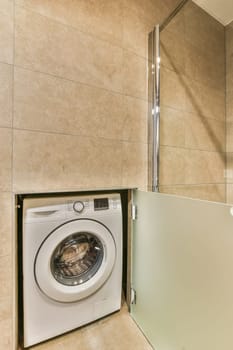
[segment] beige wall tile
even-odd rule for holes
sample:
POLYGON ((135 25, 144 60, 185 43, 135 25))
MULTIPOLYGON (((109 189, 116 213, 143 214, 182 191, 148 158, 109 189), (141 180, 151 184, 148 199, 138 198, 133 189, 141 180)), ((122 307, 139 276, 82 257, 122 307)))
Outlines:
POLYGON ((16 7, 15 61, 16 65, 35 70, 70 79, 76 81, 93 85, 116 91, 122 91, 122 49, 118 47, 106 42, 85 34, 79 31, 61 24, 20 7, 16 7))
POLYGON ((12 320, 8 319, 6 320, 0 321, 1 336, 0 339, 0 350, 11 350, 12 348, 13 339, 12 334, 12 320))
POLYGON ((12 299, 10 297, 6 297, 4 298, 0 298, 0 322, 4 320, 8 320, 12 318, 12 299))
POLYGON ((187 148, 192 148, 202 150, 206 150, 224 152, 225 150, 225 123, 215 120, 207 118, 201 115, 190 113, 186 113, 185 132, 185 144, 187 148))
POLYGON ((200 199, 218 202, 225 202, 225 184, 215 184, 211 185, 200 185, 172 186, 168 187, 164 186, 160 186, 160 192, 164 193, 175 194, 173 195, 183 196, 191 198, 200 199))
POLYGON ((132 188, 139 188, 143 190, 147 190, 147 173, 148 145, 141 143, 128 143, 124 142, 122 152, 123 156, 122 169, 122 186, 132 188))
POLYGON ((160 175, 159 173, 160 181, 160 185, 164 185, 183 184, 185 183, 185 150, 181 148, 170 147, 166 146, 162 146, 160 149, 160 175))
POLYGON ((233 152, 233 122, 227 122, 226 127, 227 134, 226 136, 227 140, 226 147, 227 152, 233 152))
POLYGON ((233 153, 229 152, 227 152, 226 155, 226 173, 225 178, 226 176, 226 182, 229 183, 233 184, 233 153))
POLYGON ((47 0, 45 0, 41 3, 33 0, 16 0, 16 3, 39 13, 40 14, 60 22, 63 24, 76 28, 84 32, 92 34, 95 36, 113 43, 121 44, 123 27, 123 1, 121 0, 116 1, 110 0, 100 0, 96 1, 86 0, 75 0, 77 1, 70 0, 62 1, 64 0, 59 0, 55 2, 47 0))
POLYGON ((114 187, 121 186, 121 178, 122 152, 121 143, 110 140, 54 134, 34 132, 29 132, 17 130, 14 133, 14 177, 13 181, 14 191, 49 191, 67 189, 97 188, 114 187))
POLYGON ((185 110, 186 87, 186 85, 185 80, 183 75, 175 73, 174 71, 170 70, 164 68, 164 69, 161 70, 161 105, 169 107, 180 110, 185 110))
POLYGON ((169 26, 169 30, 166 30, 161 33, 161 60, 162 70, 164 66, 165 67, 177 72, 184 72, 185 66, 185 49, 184 32, 170 30, 169 26))
MULTIPOLYGON (((232 122, 233 122, 233 90, 231 91, 227 91, 226 108, 226 117, 227 121, 232 122)), ((232 86, 233 88, 233 84, 232 82, 232 86)), ((233 74, 232 75, 233 77, 233 74)))
POLYGON ((0 205, 1 209, 0 214, 0 257, 3 256, 10 255, 12 252, 12 197, 11 193, 1 192, 0 193, 0 205))
POLYGON ((12 296, 12 258, 9 254, 8 256, 1 256, 0 259, 0 283, 1 287, 0 292, 0 297, 2 301, 2 298, 8 298, 6 297, 12 296))
POLYGON ((1 0, 0 13, 0 29, 1 27, 0 34, 0 62, 10 63, 9 64, 13 63, 13 48, 14 44, 13 37, 13 7, 14 3, 13 0, 1 0))
POLYGON ((82 84, 76 83, 44 74, 33 72, 27 70, 15 68, 15 103, 14 126, 18 128, 36 130, 56 132, 96 137, 103 137, 111 139, 123 139, 123 129, 126 134, 125 125, 127 116, 124 107, 124 96, 82 84))
POLYGON ((227 184, 226 186, 227 192, 226 190, 227 196, 227 203, 232 204, 233 206, 233 184, 227 184))
POLYGON ((185 145, 185 112, 171 108, 161 106, 160 133, 160 144, 163 145, 180 147, 184 147, 185 145))
POLYGON ((148 55, 148 33, 153 30, 155 23, 150 21, 146 18, 134 12, 128 7, 124 7, 124 13, 123 36, 123 47, 127 49, 131 50, 138 55, 146 58, 148 55))
POLYGON ((1 64, 0 62, 0 127, 11 127, 12 123, 12 108, 13 88, 12 84, 13 78, 13 68, 11 65, 5 64, 1 64))
POLYGON ((225 154, 223 153, 202 151, 196 150, 189 150, 186 152, 185 171, 185 183, 188 184, 221 183, 225 182, 224 176, 225 162, 225 154))
POLYGON ((148 140, 147 132, 148 126, 148 119, 147 115, 148 111, 148 104, 146 101, 128 96, 124 96, 124 111, 125 119, 123 128, 121 131, 121 136, 123 140, 134 142, 141 142, 146 143, 148 140))
POLYGON ((0 191, 11 191, 11 167, 12 147, 12 133, 11 129, 5 128, 0 128, 0 151, 1 149, 0 156, 0 162, 1 166, 0 169, 0 191))
POLYGON ((132 53, 130 51, 124 50, 124 57, 123 61, 124 69, 123 67, 124 74, 123 91, 125 95, 127 95, 144 99, 148 99, 147 90, 147 60, 132 53))
POLYGON ((208 118, 210 118, 225 122, 225 95, 224 91, 219 91, 219 90, 209 86, 207 84, 186 78, 185 81, 186 90, 186 94, 185 109, 190 112, 203 115, 208 118))
MULTIPOLYGON (((173 4, 171 4, 167 5, 165 1, 161 2, 161 0, 144 0, 143 2, 140 0, 124 0, 124 6, 127 7, 133 12, 139 16, 145 18, 155 25, 161 22, 171 10, 173 6, 173 4)), ((171 1, 174 2, 174 0, 171 1)))

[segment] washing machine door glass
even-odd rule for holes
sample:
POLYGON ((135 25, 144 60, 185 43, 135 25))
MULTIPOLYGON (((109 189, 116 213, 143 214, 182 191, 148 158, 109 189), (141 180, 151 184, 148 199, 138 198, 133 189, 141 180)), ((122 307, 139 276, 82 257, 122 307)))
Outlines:
POLYGON ((59 243, 54 252, 51 258, 51 270, 54 277, 57 281, 65 285, 71 286, 78 285, 84 283, 95 275, 101 265, 103 258, 104 253, 103 246, 100 240, 96 236, 91 233, 87 232, 78 232, 69 236, 60 243, 59 243))
POLYGON ((111 275, 116 260, 117 252, 115 241, 112 234, 106 226, 97 221, 89 219, 78 219, 63 224, 52 231, 41 244, 35 257, 34 264, 34 275, 36 283, 41 292, 51 299, 60 302, 74 302, 85 298, 91 295, 100 289, 105 283, 111 275))

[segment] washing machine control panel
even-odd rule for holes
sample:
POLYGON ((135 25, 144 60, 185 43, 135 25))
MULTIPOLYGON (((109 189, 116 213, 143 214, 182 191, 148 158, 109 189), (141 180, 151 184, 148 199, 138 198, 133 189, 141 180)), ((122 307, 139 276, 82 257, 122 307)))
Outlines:
POLYGON ((94 200, 94 210, 96 211, 101 210, 105 210, 109 209, 109 202, 108 198, 97 198, 95 199, 94 200))
POLYGON ((83 202, 81 201, 76 201, 73 203, 73 207, 74 211, 79 212, 77 213, 81 213, 84 209, 85 206, 83 202))

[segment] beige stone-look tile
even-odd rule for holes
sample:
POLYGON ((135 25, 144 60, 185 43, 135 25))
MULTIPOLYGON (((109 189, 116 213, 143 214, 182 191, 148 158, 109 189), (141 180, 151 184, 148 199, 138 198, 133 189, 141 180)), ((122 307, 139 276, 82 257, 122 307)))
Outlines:
POLYGON ((9 297, 1 298, 0 296, 0 322, 4 320, 7 320, 12 318, 12 299, 9 297))
POLYGON ((214 119, 225 122, 225 95, 224 91, 220 91, 217 89, 211 87, 204 83, 199 82, 186 78, 184 82, 186 89, 186 94, 185 107, 186 111, 205 116, 205 117, 214 119))
POLYGON ((120 47, 114 46, 109 43, 93 37, 42 16, 35 13, 16 6, 15 62, 18 66, 62 77, 115 91, 122 91, 123 72, 122 67, 123 51, 120 47))
POLYGON ((185 150, 181 148, 162 146, 160 149, 160 172, 159 176, 160 180, 160 185, 164 185, 183 184, 185 183, 185 150))
POLYGON ((123 93, 130 96, 137 97, 143 99, 148 99, 147 90, 147 60, 134 54, 127 50, 124 50, 123 67, 124 74, 123 89, 123 93))
POLYGON ((1 256, 0 259, 0 283, 1 287, 0 292, 0 298, 6 298, 12 295, 12 259, 10 255, 8 256, 1 256))
POLYGON ((228 26, 226 26, 225 36, 226 44, 226 56, 231 56, 229 55, 233 54, 233 31, 232 26, 231 28, 228 24, 228 26))
POLYGON ((123 36, 123 46, 125 49, 132 50, 136 54, 143 57, 148 58, 148 35, 154 28, 155 23, 151 22, 147 19, 139 15, 134 12, 128 7, 124 7, 124 13, 123 36))
POLYGON ((148 164, 147 166, 148 152, 148 145, 143 143, 130 143, 124 142, 122 152, 123 156, 122 167, 122 186, 132 188, 139 188, 143 190, 147 189, 147 170, 148 164))
MULTIPOLYGON (((228 83, 228 87, 226 93, 226 120, 229 122, 233 122, 233 80, 232 83, 228 83)), ((232 74, 232 79, 233 77, 233 72, 232 74)))
POLYGON ((0 257, 3 256, 10 255, 12 251, 12 197, 11 193, 1 192, 0 193, 0 205, 1 209, 0 214, 0 257))
POLYGON ((226 151, 229 152, 233 152, 233 122, 227 122, 226 127, 226 151))
POLYGON ((233 204, 233 184, 227 184, 226 187, 227 198, 226 199, 227 203, 232 204, 233 204))
POLYGON ((12 321, 11 319, 7 319, 7 320, 0 321, 1 336, 0 339, 0 350, 11 350, 12 348, 13 338, 12 325, 12 321))
POLYGON ((211 152, 195 150, 186 150, 185 171, 185 183, 188 184, 223 183, 225 182, 224 176, 225 164, 225 154, 217 152, 211 152))
POLYGON ((0 64, 0 127, 11 127, 12 123, 12 102, 13 86, 12 81, 13 83, 13 69, 12 65, 4 64, 0 64))
POLYGON ((171 194, 192 198, 212 201, 219 202, 225 202, 225 195, 226 185, 224 184, 214 184, 209 185, 205 184, 207 185, 202 185, 170 186, 160 186, 160 192, 163 193, 171 194))
POLYGON ((168 68, 177 72, 184 72, 185 66, 185 45, 184 36, 183 32, 166 30, 161 33, 161 63, 162 67, 164 67, 168 68))
POLYGON ((186 87, 186 83, 183 75, 175 73, 174 71, 170 70, 164 68, 164 69, 161 70, 161 105, 169 107, 180 110, 185 110, 186 87))
POLYGON ((10 64, 14 63, 13 62, 13 44, 14 46, 13 37, 13 10, 14 2, 11 0, 1 0, 0 13, 0 62, 4 62, 10 64))
POLYGON ((160 144, 163 145, 180 147, 184 147, 185 145, 185 112, 178 110, 162 106, 161 108, 160 119, 160 144))
POLYGON ((226 155, 226 171, 225 175, 226 179, 226 182, 229 183, 233 184, 233 153, 231 152, 227 152, 226 155))
POLYGON ((147 133, 148 129, 148 102, 140 99, 135 98, 128 96, 124 96, 124 108, 125 120, 122 132, 121 132, 123 140, 134 142, 141 142, 145 143, 148 141, 148 137, 147 133))
POLYGON ((44 74, 33 72, 27 70, 16 68, 15 75, 14 98, 15 96, 14 127, 19 128, 33 130, 47 131, 80 135, 85 136, 102 137, 111 139, 144 142, 147 142, 147 102, 142 100, 130 97, 126 97, 100 89, 54 77, 44 74))
POLYGON ((14 130, 14 177, 13 181, 14 191, 48 191, 67 189, 117 187, 121 186, 122 147, 120 142, 111 140, 54 134, 14 130))
POLYGON ((143 0, 145 1, 137 0, 124 0, 124 6, 127 7, 134 13, 138 16, 142 17, 146 19, 151 23, 155 25, 159 23, 164 19, 171 9, 172 5, 170 7, 166 4, 165 3, 160 1, 161 0, 143 0))
POLYGON ((112 0, 100 0, 96 1, 88 0, 75 0, 77 1, 69 0, 61 0, 55 1, 45 0, 42 2, 31 0, 16 0, 16 4, 21 5, 38 13, 48 17, 61 23, 78 29, 84 32, 89 33, 97 37, 114 43, 121 44, 122 40, 123 20, 123 1, 121 0, 116 1, 112 0))
POLYGON ((14 94, 15 98, 14 127, 25 129, 47 131, 65 133, 84 136, 103 137, 111 139, 122 139, 122 133, 125 128, 126 113, 124 109, 124 99, 122 95, 110 92, 83 84, 76 83, 44 74, 33 72, 27 70, 15 68, 15 81, 14 94))
POLYGON ((5 128, 0 128, 0 150, 1 148, 0 157, 0 161, 1 165, 0 170, 0 191, 11 191, 11 180, 12 174, 11 170, 12 164, 11 165, 12 147, 12 133, 11 129, 5 128))
POLYGON ((218 49, 220 52, 224 50, 224 26, 221 24, 206 12, 193 2, 189 2, 184 8, 185 24, 185 32, 187 39, 195 45, 199 47, 203 50, 209 50, 213 51, 218 49))
POLYGON ((190 113, 186 113, 185 130, 185 146, 188 148, 195 148, 201 150, 206 150, 224 152, 225 150, 225 143, 226 139, 225 134, 225 123, 215 120, 207 118, 201 115, 190 113))

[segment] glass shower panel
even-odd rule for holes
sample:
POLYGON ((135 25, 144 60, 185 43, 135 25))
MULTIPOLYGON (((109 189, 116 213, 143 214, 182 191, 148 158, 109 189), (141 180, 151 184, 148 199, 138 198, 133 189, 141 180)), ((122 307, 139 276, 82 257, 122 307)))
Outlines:
POLYGON ((150 192, 134 191, 134 202, 137 207, 137 217, 133 225, 132 260, 132 286, 136 292, 136 304, 133 304, 131 310, 132 316, 156 350, 227 350, 233 348, 233 218, 233 210, 230 205, 150 192))

